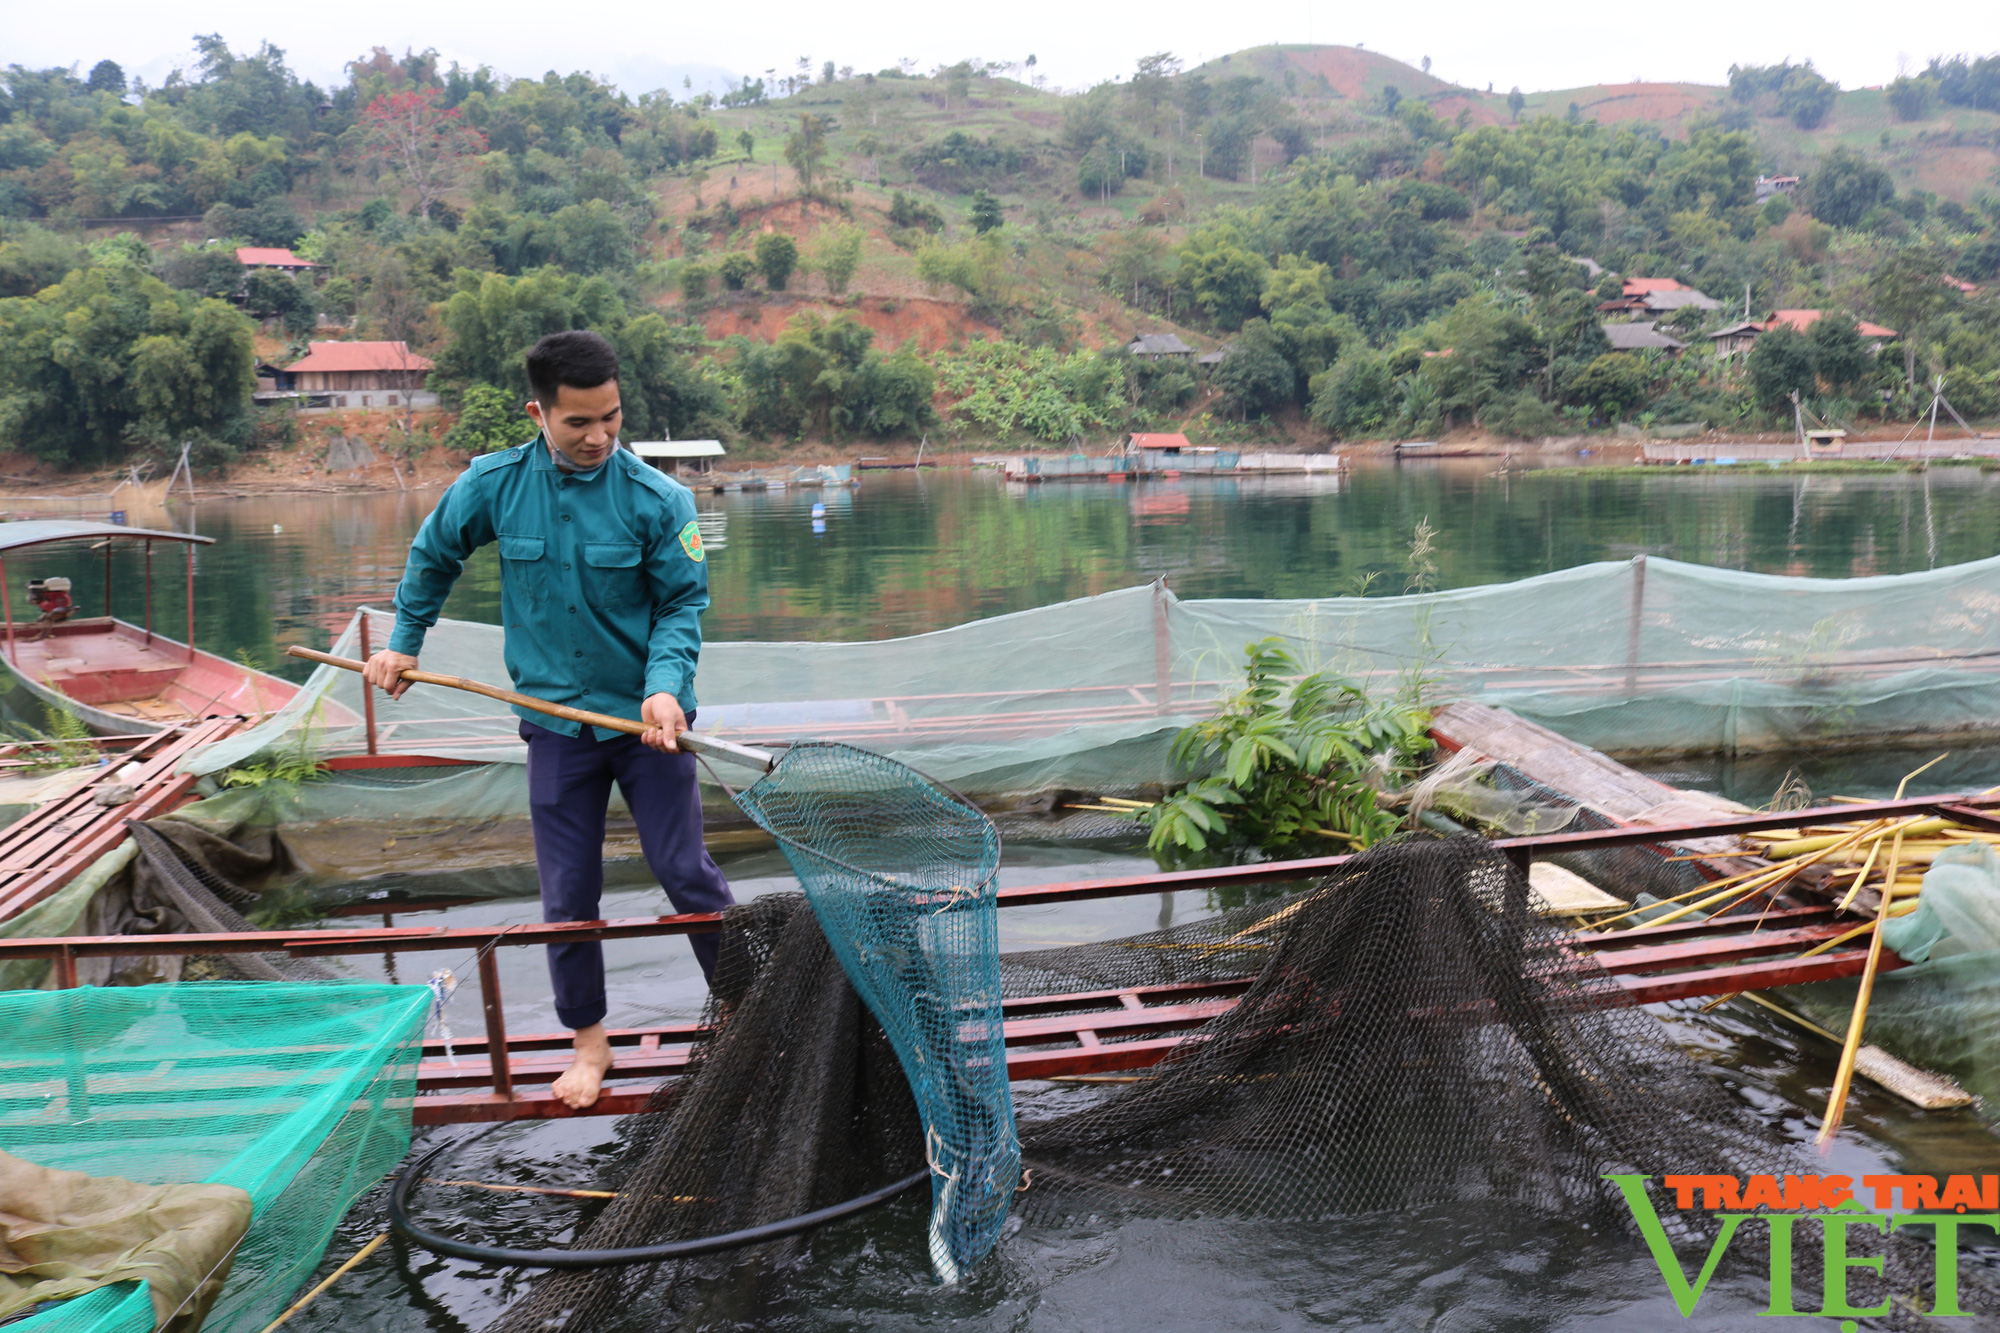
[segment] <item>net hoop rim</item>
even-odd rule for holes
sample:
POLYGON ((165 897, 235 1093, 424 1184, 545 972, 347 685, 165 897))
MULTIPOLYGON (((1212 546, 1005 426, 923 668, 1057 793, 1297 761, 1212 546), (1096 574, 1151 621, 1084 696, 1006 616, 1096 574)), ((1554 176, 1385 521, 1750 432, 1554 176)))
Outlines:
MULTIPOLYGON (((911 765, 876 752, 842 742, 807 740, 788 744, 785 752, 774 766, 745 789, 746 793, 767 780, 797 751, 810 748, 844 750, 905 768, 946 793, 980 820, 992 835, 994 847, 993 865, 984 877, 964 893, 981 894, 997 880, 1004 853, 1004 844, 999 828, 979 806, 952 786, 911 765)), ((716 780, 733 802, 762 829, 776 840, 814 859, 861 877, 900 890, 914 892, 932 892, 936 891, 856 866, 809 846, 771 828, 757 812, 745 806, 739 794, 718 776, 716 780)))
POLYGON ((486 1246, 455 1240, 419 1226, 410 1219, 407 1209, 409 1191, 432 1163, 446 1152, 469 1143, 470 1139, 444 1143, 399 1170, 388 1199, 388 1218, 393 1231, 425 1249, 453 1257, 506 1266, 563 1269, 592 1269, 699 1256, 789 1237, 877 1207, 929 1180, 933 1174, 929 1166, 890 1184, 818 1210, 731 1232, 648 1246, 600 1250, 518 1249, 486 1246))

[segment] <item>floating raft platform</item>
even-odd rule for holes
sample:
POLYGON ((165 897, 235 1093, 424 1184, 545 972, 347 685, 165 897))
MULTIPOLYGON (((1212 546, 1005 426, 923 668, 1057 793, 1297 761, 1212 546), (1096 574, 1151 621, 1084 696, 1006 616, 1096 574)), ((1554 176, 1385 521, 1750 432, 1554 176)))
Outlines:
POLYGON ((973 459, 975 465, 998 467, 1006 481, 1031 484, 1053 481, 1077 481, 1176 480, 1189 477, 1233 477, 1287 475, 1337 475, 1347 470, 1340 454, 1249 452, 1219 448, 1203 448, 1183 451, 1138 450, 1102 455, 1070 454, 1039 454, 984 456, 973 459))
POLYGON ((1872 461, 1911 462, 1975 458, 2000 458, 2000 438, 1984 436, 1925 440, 1842 441, 1831 448, 1805 447, 1793 442, 1771 443, 1648 441, 1642 447, 1640 462, 1647 465, 1693 465, 1772 464, 1815 461, 1872 461))

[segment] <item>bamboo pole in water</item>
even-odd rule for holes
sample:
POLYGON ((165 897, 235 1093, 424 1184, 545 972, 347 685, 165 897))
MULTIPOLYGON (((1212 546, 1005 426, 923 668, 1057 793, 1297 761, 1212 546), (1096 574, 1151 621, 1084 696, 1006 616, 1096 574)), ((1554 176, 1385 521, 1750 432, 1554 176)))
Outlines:
MULTIPOLYGON (((1889 917, 1904 830, 1898 827, 1889 853, 1877 915, 1853 1011, 1821 1130, 1815 1142, 1824 1149, 1838 1131, 1851 1085, 1882 950, 1882 926, 1889 917)), ((1909 781, 1948 756, 1942 755, 1907 775, 1898 786, 1895 799, 1902 800, 1909 781)))

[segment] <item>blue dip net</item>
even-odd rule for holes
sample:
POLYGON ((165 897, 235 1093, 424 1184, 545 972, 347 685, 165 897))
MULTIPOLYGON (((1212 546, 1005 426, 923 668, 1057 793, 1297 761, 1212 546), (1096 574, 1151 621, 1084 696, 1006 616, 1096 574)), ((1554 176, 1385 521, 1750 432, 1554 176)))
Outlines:
POLYGON ((743 811, 774 837, 800 880, 832 952, 891 1043, 915 1095, 933 1178, 929 1252, 938 1279, 953 1283, 996 1245, 1020 1174, 1020 1154, 1006 1069, 997 922, 998 833, 985 814, 911 768, 868 751, 833 742, 793 746, 774 770, 735 796, 743 811))

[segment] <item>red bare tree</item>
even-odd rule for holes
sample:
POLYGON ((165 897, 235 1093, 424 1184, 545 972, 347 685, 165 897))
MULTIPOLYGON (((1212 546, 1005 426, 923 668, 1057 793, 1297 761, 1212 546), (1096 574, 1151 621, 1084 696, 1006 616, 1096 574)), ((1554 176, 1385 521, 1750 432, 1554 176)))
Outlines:
POLYGON ((455 181, 459 162, 468 155, 484 151, 487 143, 482 133, 462 120, 458 109, 436 105, 443 90, 428 88, 387 93, 376 97, 362 113, 359 124, 361 149, 365 157, 402 172, 417 193, 418 211, 426 218, 440 194, 455 181))

